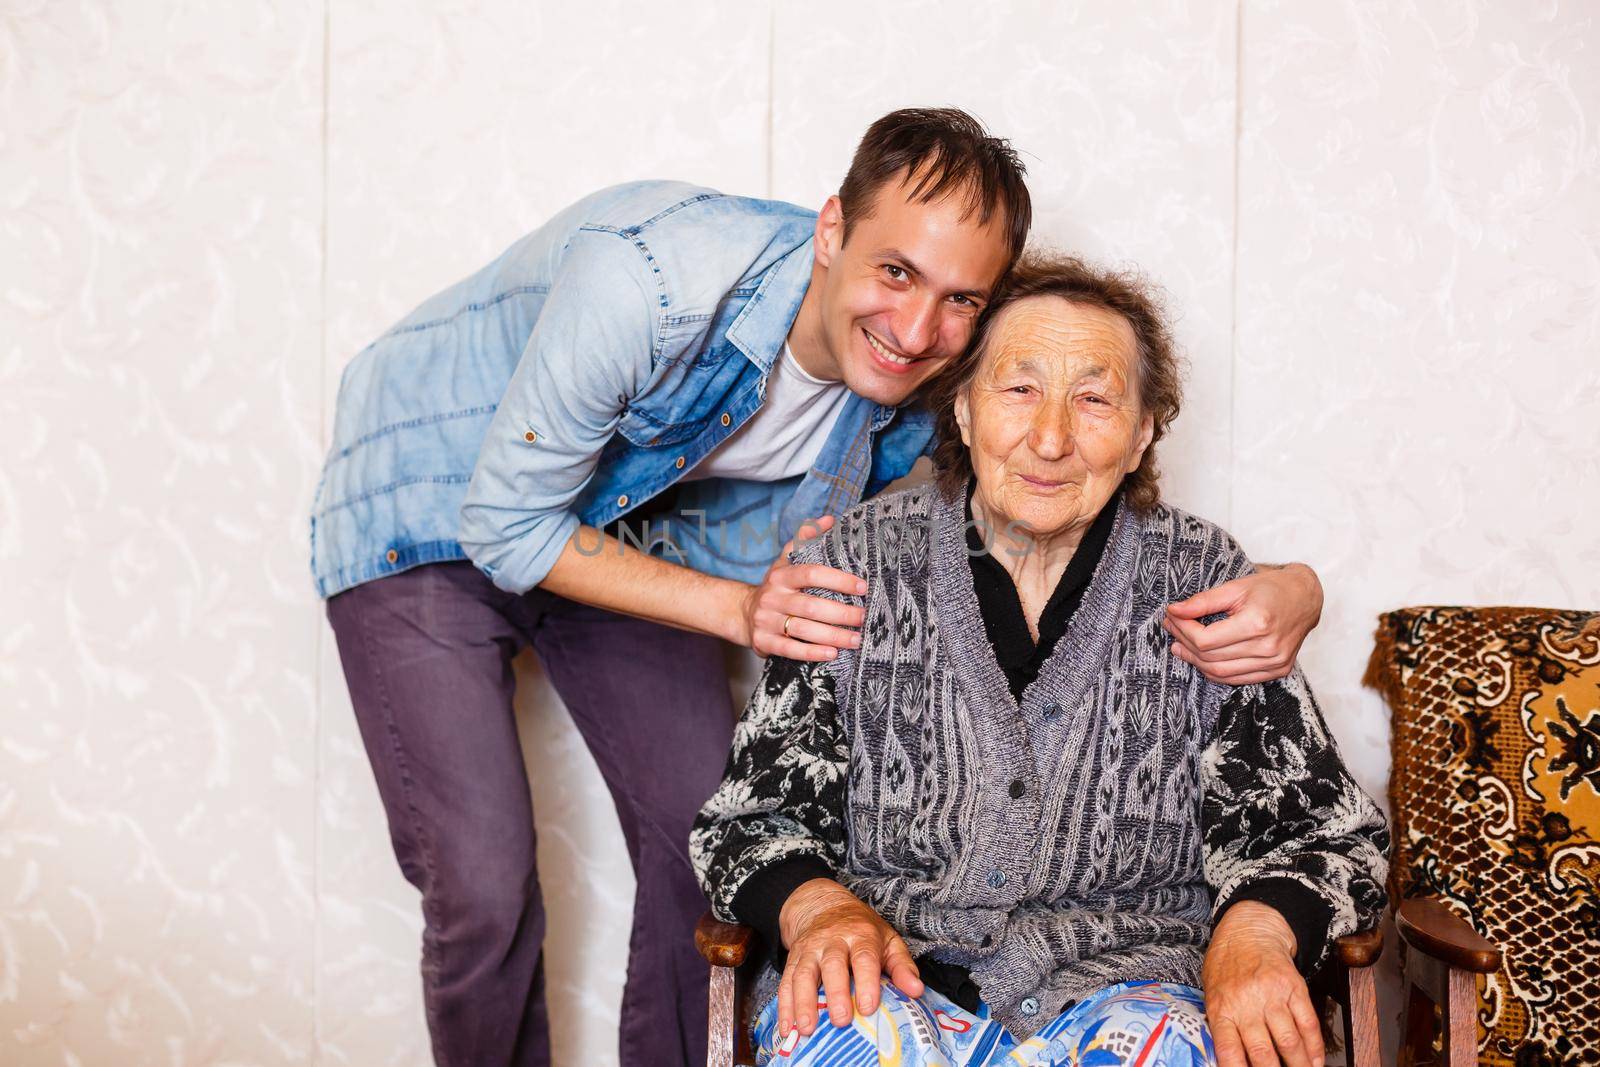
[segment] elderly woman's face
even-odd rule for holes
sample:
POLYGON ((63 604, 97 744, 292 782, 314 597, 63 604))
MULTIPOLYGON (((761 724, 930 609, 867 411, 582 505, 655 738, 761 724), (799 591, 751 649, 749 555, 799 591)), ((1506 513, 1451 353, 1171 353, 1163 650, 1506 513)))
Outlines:
POLYGON ((1020 521, 1039 537, 1088 527, 1127 475, 1137 468, 1153 433, 1153 419, 1142 412, 1138 390, 1136 340, 1130 323, 1115 313, 1052 296, 1022 298, 1001 312, 974 380, 956 403, 956 415, 976 476, 975 496, 986 519, 998 526, 1020 521))

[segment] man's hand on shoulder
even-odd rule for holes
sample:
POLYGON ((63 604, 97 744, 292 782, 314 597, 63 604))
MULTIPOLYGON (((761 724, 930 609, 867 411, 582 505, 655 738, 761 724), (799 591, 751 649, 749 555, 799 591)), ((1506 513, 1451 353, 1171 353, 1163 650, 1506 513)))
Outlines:
POLYGON ((1169 604, 1162 624, 1173 638, 1173 653, 1218 683, 1242 685, 1273 681, 1290 674, 1304 640, 1319 621, 1323 604, 1322 584, 1313 570, 1302 563, 1260 567, 1257 573, 1231 580, 1184 600, 1169 604), (1198 621, 1213 614, 1227 616, 1209 626, 1198 621))
MULTIPOLYGON (((801 661, 827 661, 837 657, 837 649, 858 647, 865 609, 803 592, 809 588, 821 588, 849 595, 864 595, 867 585, 861 578, 820 564, 793 564, 788 559, 796 544, 792 539, 779 553, 759 586, 750 586, 743 605, 744 644, 763 657, 775 655, 801 661)), ((804 523, 800 534, 809 540, 830 530, 835 521, 832 515, 804 523)))
POLYGON ((818 1024, 816 991, 820 983, 824 989, 830 1022, 837 1027, 848 1026, 853 1017, 851 987, 853 978, 856 994, 855 1009, 868 1016, 878 1008, 880 981, 885 974, 907 996, 920 996, 924 990, 909 948, 899 934, 868 905, 833 879, 819 878, 803 883, 792 892, 781 910, 779 924, 788 956, 778 991, 778 1034, 787 1035, 793 1027, 808 1037, 818 1024))

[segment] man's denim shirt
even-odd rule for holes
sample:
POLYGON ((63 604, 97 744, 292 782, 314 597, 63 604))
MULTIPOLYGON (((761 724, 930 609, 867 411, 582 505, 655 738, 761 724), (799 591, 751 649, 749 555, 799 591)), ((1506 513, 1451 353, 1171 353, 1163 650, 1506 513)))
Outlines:
MULTIPOLYGON (((753 415, 765 398, 766 381, 810 282, 815 214, 789 204, 734 197, 682 183, 643 182, 603 190, 570 206, 473 275, 432 298, 357 356, 342 375, 333 439, 311 517, 312 570, 321 596, 428 562, 469 558, 502 589, 521 594, 543 581, 579 524, 601 526, 633 510, 677 481, 753 415)), ((779 482, 710 479, 683 483, 672 511, 649 525, 650 551, 712 574, 755 583, 803 520, 841 511, 905 474, 930 443, 932 419, 923 408, 889 408, 856 396, 845 406, 812 470, 779 482)))

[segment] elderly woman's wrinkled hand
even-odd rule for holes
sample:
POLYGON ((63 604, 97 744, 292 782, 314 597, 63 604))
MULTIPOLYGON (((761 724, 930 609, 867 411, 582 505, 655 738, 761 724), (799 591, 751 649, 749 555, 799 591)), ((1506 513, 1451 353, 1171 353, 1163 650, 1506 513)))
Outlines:
POLYGON ((1215 1045, 1218 1067, 1323 1067, 1325 1051, 1320 1024, 1305 982, 1294 966, 1295 938, 1287 922, 1274 908, 1248 899, 1231 906, 1217 923, 1204 959, 1202 977, 1207 1017, 1215 1045))
POLYGON ((1322 586, 1314 571, 1301 563, 1279 567, 1262 567, 1258 572, 1220 584, 1183 601, 1170 604, 1161 625, 1173 636, 1173 655, 1193 665, 1214 682, 1237 686, 1280 680, 1292 671, 1301 645, 1319 620, 1323 604, 1322 586), (1198 620, 1211 615, 1228 616, 1207 626, 1198 620))
POLYGON ((870 907, 837 882, 830 879, 813 879, 794 889, 780 912, 780 930, 789 956, 778 990, 778 1033, 787 1034, 793 1026, 809 1037, 818 1023, 816 991, 820 983, 824 989, 830 1021, 837 1027, 848 1026, 853 1017, 851 982, 853 976, 858 1002, 853 1006, 866 1016, 877 1010, 881 977, 886 974, 902 992, 913 997, 922 995, 923 987, 908 947, 899 934, 870 907))

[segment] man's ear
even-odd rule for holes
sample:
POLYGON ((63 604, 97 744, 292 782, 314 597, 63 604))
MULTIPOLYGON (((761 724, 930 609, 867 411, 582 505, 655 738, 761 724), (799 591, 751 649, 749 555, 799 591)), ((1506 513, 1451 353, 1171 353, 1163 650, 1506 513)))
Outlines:
POLYGON ((829 198, 819 213, 815 228, 814 259, 817 266, 827 268, 842 246, 844 234, 844 223, 840 198, 836 195, 829 198))
POLYGON ((970 449, 972 445, 970 431, 970 412, 969 389, 964 388, 958 394, 954 403, 954 412, 963 443, 970 449))

